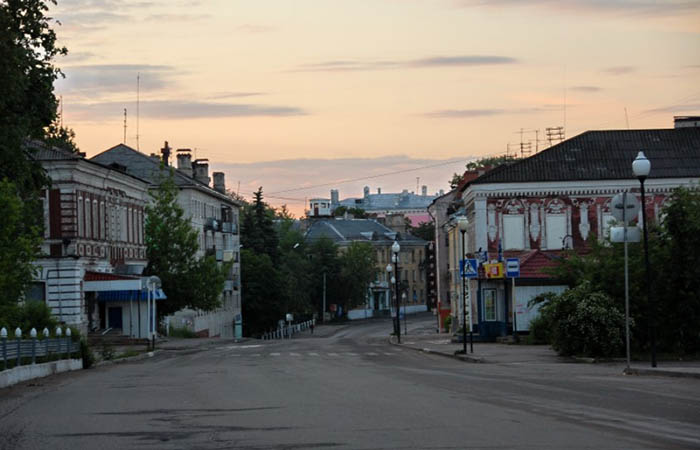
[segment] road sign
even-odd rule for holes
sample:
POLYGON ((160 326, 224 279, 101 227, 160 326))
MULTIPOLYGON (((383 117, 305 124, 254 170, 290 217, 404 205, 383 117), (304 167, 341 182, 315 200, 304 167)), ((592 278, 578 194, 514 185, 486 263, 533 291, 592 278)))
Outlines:
POLYGON ((520 267, 518 258, 508 258, 506 261, 506 276, 509 278, 516 278, 520 276, 520 267))
POLYGON ((460 276, 464 278, 476 278, 478 275, 478 260, 475 258, 468 258, 460 261, 460 276), (466 261, 466 266, 464 265, 466 261))
MULTIPOLYGON (((610 227, 610 236, 611 242, 616 243, 623 243, 625 240, 625 227, 610 227)), ((632 242, 632 243, 641 241, 641 229, 637 226, 626 226, 627 232, 627 242, 632 242)))
POLYGON ((484 267, 486 278, 497 279, 504 278, 503 263, 498 262, 500 263, 484 264, 484 267))
POLYGON ((639 201, 634 195, 626 193, 620 193, 613 197, 610 205, 612 214, 619 222, 629 222, 636 218, 641 206, 639 201), (624 212, 624 220, 623 217, 623 210, 624 212))

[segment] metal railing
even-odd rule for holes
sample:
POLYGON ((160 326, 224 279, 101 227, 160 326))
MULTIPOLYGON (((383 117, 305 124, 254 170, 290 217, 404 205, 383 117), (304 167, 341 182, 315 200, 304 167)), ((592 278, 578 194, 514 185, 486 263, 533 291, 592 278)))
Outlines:
POLYGON ((63 331, 60 327, 56 328, 53 339, 50 336, 50 331, 46 328, 42 331, 43 339, 38 339, 36 329, 32 328, 29 334, 30 339, 22 339, 22 331, 19 327, 15 329, 15 339, 8 339, 8 331, 3 327, 0 331, 0 356, 2 359, 2 370, 8 369, 12 366, 16 367, 22 365, 22 358, 26 359, 31 358, 31 364, 35 364, 38 358, 47 357, 48 360, 59 359, 68 359, 72 353, 80 352, 80 342, 72 342, 71 332, 71 328, 66 328, 64 337, 63 331))
POLYGON ((315 319, 306 321, 281 327, 276 330, 271 331, 262 335, 261 339, 265 340, 282 339, 291 339, 294 334, 302 332, 308 330, 312 329, 315 325, 315 319))

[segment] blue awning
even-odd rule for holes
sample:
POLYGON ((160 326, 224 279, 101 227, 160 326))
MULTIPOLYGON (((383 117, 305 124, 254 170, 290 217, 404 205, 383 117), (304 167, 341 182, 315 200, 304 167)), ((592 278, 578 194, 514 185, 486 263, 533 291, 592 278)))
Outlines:
MULTIPOLYGON (((118 290, 116 291, 97 291, 97 301, 129 301, 133 300, 138 301, 146 301, 148 298, 148 290, 118 290)), ((154 296, 155 300, 165 300, 167 297, 162 289, 156 289, 154 292, 154 296)))

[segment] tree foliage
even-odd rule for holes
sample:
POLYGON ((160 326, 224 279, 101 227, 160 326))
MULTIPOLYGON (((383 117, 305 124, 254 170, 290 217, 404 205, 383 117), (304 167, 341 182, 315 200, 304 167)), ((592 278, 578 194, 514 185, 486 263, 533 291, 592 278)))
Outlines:
POLYGON ((348 247, 341 252, 340 261, 341 269, 340 273, 342 284, 342 292, 341 303, 345 311, 365 304, 368 293, 369 285, 371 281, 375 280, 377 271, 376 264, 376 252, 372 245, 366 242, 352 242, 348 247))
POLYGON ((535 325, 535 334, 539 337, 543 327, 546 331, 546 337, 559 354, 569 356, 574 355, 596 357, 609 357, 618 355, 623 351, 624 325, 624 316, 613 298, 603 292, 593 290, 591 283, 584 281, 575 287, 560 294, 549 293, 538 297, 536 301, 541 302, 540 315, 535 325))
POLYGON ((0 201, 4 207, 0 242, 0 286, 3 301, 14 303, 22 296, 31 277, 32 269, 30 262, 37 258, 43 222, 42 205, 39 192, 49 184, 49 180, 41 166, 33 157, 34 146, 26 144, 31 140, 40 140, 44 138, 46 129, 56 117, 56 99, 53 93, 53 83, 61 72, 54 66, 54 59, 67 51, 56 45, 56 36, 51 27, 51 19, 45 16, 50 2, 35 0, 12 1, 2 0, 0 4, 0 119, 0 201))
POLYGON ((0 183, 0 210, 4 216, 0 222, 0 293, 0 305, 15 305, 18 299, 22 296, 33 277, 35 269, 31 263, 37 255, 41 239, 36 225, 29 229, 25 225, 23 215, 24 206, 17 192, 16 185, 4 178, 0 183))
MULTIPOLYGON (((632 329, 632 345, 636 351, 648 351, 650 342, 649 337, 650 316, 657 324, 657 342, 659 351, 677 354, 697 354, 700 350, 700 330, 697 325, 700 321, 700 255, 697 251, 700 246, 700 191, 696 189, 677 188, 671 195, 661 215, 663 219, 660 225, 649 225, 649 252, 652 269, 651 278, 651 295, 656 308, 650 311, 646 288, 647 278, 642 244, 629 244, 630 304, 630 315, 636 324, 632 329)), ((582 256, 570 252, 553 271, 553 275, 572 287, 586 281, 592 291, 602 292, 611 297, 619 310, 624 310, 624 255, 623 244, 612 244, 608 242, 599 242, 594 235, 590 241, 590 252, 582 256)))
MULTIPOLYGON (((513 155, 502 155, 500 156, 496 156, 486 157, 467 163, 465 167, 468 171, 493 167, 497 167, 504 164, 510 164, 517 161, 519 158, 513 155)), ((454 173, 450 181, 449 182, 451 189, 455 189, 459 185, 462 180, 463 176, 462 174, 454 173)))
POLYGON ((199 237, 197 231, 193 229, 181 206, 177 202, 178 189, 174 182, 172 169, 167 174, 163 173, 158 188, 150 192, 153 200, 146 208, 145 238, 147 250, 148 265, 146 270, 148 274, 160 276, 164 290, 168 298, 159 305, 159 314, 166 315, 184 308, 211 310, 220 306, 220 295, 222 291, 226 273, 231 267, 227 264, 219 267, 214 257, 209 254, 197 259, 199 237))
POLYGON ((427 241, 434 241, 435 237, 435 226, 433 221, 430 221, 421 223, 416 227, 410 226, 409 222, 409 233, 412 235, 420 238, 427 241))

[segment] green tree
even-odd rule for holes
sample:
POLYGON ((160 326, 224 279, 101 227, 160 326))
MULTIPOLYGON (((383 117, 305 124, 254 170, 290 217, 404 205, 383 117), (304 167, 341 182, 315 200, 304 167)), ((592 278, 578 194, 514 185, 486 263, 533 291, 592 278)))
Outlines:
POLYGON ((255 192, 253 203, 245 207, 243 211, 243 217, 241 231, 241 240, 244 248, 252 250, 258 253, 269 255, 276 264, 278 257, 278 236, 274 227, 275 212, 263 200, 262 186, 255 192))
POLYGON ((31 263, 38 253, 41 240, 36 224, 33 228, 27 229, 23 216, 23 210, 24 206, 17 191, 16 185, 4 178, 0 183, 0 210, 4 216, 0 222, 0 293, 0 305, 8 305, 12 306, 17 304, 17 300, 21 298, 35 273, 35 268, 31 263))
MULTIPOLYGON (((511 164, 519 159, 517 156, 509 155, 486 157, 470 162, 466 164, 466 170, 470 171, 487 168, 494 168, 504 164, 511 164)), ((455 172, 449 182, 451 189, 455 189, 459 184, 464 176, 455 172)))
POLYGON ((409 233, 424 240, 429 241, 434 241, 435 237, 435 226, 433 220, 428 222, 424 222, 415 227, 409 225, 409 233))
POLYGON ((308 249, 311 266, 310 272, 312 276, 311 289, 311 297, 314 310, 318 312, 320 317, 323 310, 323 295, 324 277, 325 275, 326 310, 331 303, 337 303, 337 299, 341 299, 342 287, 340 282, 341 278, 341 268, 340 259, 338 255, 338 247, 331 239, 324 237, 312 242, 308 249))
POLYGON ((376 252, 373 246, 366 242, 351 242, 353 243, 341 252, 340 259, 341 268, 340 273, 343 296, 341 297, 344 311, 347 313, 348 310, 365 304, 370 282, 375 280, 377 271, 376 264, 376 252))
POLYGON ((146 208, 145 238, 147 250, 148 265, 146 270, 148 274, 160 276, 164 290, 168 298, 159 305, 160 315, 167 315, 186 307, 195 309, 210 310, 220 306, 219 296, 222 290, 227 266, 220 268, 212 256, 206 256, 200 259, 195 256, 198 250, 198 233, 192 227, 183 210, 177 202, 178 189, 174 182, 172 168, 167 174, 163 173, 158 188, 150 192, 153 200, 146 208))
POLYGON ((56 45, 56 36, 51 26, 51 19, 45 16, 50 2, 35 0, 0 0, 0 98, 0 179, 2 183, 2 203, 12 209, 10 216, 4 209, 2 241, 0 252, 0 265, 3 269, 0 283, 3 301, 16 302, 23 294, 31 274, 28 262, 36 258, 43 220, 40 192, 49 184, 49 180, 41 166, 33 157, 37 145, 27 145, 29 140, 40 140, 44 138, 45 130, 55 118, 57 102, 53 92, 53 82, 61 73, 54 65, 54 58, 66 53, 66 49, 56 45))
MULTIPOLYGON (((646 287, 647 279, 644 261, 643 247, 641 243, 629 245, 630 301, 630 315, 636 324, 632 329, 632 347, 638 351, 647 351, 649 347, 650 312, 657 325, 657 343, 659 352, 671 352, 675 354, 695 354, 700 352, 700 331, 697 326, 700 316, 700 255, 696 254, 700 244, 700 190, 679 188, 674 190, 661 214, 664 219, 661 224, 649 224, 649 247, 650 261, 653 267, 651 278, 652 297, 657 307, 653 312, 649 310, 646 287)), ((623 244, 613 244, 607 241, 601 242, 593 235, 589 241, 590 252, 583 254, 568 252, 551 274, 573 288, 586 281, 590 286, 591 290, 604 293, 613 299, 617 308, 624 311, 624 255, 623 244)))
POLYGON ((624 326, 625 322, 624 315, 618 307, 614 299, 603 292, 594 290, 589 282, 585 281, 559 295, 550 293, 540 296, 535 300, 542 303, 538 327, 546 327, 548 337, 553 348, 562 355, 575 355, 595 357, 607 357, 619 355, 623 351, 624 326))
POLYGON ((242 278, 242 288, 244 295, 244 300, 242 304, 242 311, 244 322, 244 336, 257 336, 269 330, 276 329, 278 320, 283 319, 282 311, 284 307, 280 280, 277 269, 269 255, 262 253, 258 253, 250 249, 243 248, 241 252, 242 278))

